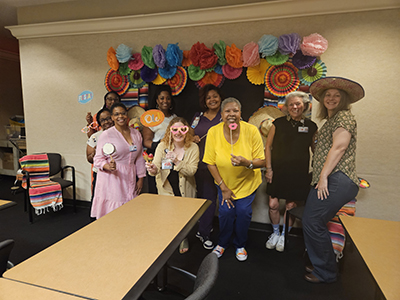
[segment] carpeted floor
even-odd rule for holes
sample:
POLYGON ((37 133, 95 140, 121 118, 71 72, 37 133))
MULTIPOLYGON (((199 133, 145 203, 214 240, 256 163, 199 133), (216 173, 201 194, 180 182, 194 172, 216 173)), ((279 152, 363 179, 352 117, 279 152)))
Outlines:
MULTIPOLYGON (((252 224, 247 245, 248 259, 244 262, 237 261, 232 247, 227 249, 223 256, 219 260, 220 270, 217 282, 208 299, 214 300, 227 299, 231 300, 242 299, 268 299, 287 300, 294 299, 314 300, 334 300, 375 299, 375 284, 369 272, 355 248, 347 246, 345 254, 345 260, 341 265, 341 271, 337 282, 330 284, 312 284, 304 281, 304 243, 301 236, 290 236, 290 242, 283 253, 265 248, 265 243, 271 226, 263 224, 252 224)), ((59 212, 51 212, 36 217, 33 224, 29 223, 28 216, 24 211, 23 194, 12 195, 10 189, 13 183, 14 178, 6 176, 0 176, 0 199, 14 201, 18 204, 0 211, 0 241, 10 238, 15 239, 15 245, 10 258, 13 263, 17 264, 41 251, 79 229, 90 223, 89 207, 78 207, 78 213, 73 213, 72 207, 66 206, 59 212)), ((201 244, 195 236, 197 228, 194 228, 188 237, 190 244, 190 249, 188 253, 182 255, 177 252, 170 258, 170 263, 196 274, 201 261, 209 251, 204 249, 201 244)), ((156 291, 154 286, 150 285, 144 296, 145 300, 154 299, 170 299, 167 292, 163 294, 156 291)), ((187 290, 191 289, 190 283, 184 281, 181 276, 171 271, 168 278, 173 285, 181 285, 187 290)), ((216 217, 212 239, 216 242, 218 235, 218 221, 216 217)))

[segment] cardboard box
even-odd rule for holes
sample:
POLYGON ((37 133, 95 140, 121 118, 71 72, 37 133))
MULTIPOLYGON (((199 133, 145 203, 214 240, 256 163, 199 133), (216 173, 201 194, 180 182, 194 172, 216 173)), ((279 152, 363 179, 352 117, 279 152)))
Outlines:
POLYGON ((9 153, 5 152, 4 154, 3 152, 2 163, 2 168, 4 169, 13 170, 14 168, 14 162, 13 153, 9 153))

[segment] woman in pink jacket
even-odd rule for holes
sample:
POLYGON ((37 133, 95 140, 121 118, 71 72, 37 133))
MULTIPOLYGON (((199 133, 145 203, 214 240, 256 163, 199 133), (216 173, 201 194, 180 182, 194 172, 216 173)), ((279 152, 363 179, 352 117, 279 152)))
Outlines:
POLYGON ((121 103, 115 103, 111 108, 111 115, 115 125, 103 133, 99 139, 94 160, 94 166, 98 169, 97 180, 91 213, 91 217, 98 219, 136 197, 140 193, 143 186, 143 179, 146 175, 145 161, 142 156, 143 151, 141 134, 136 130, 128 126, 127 108, 121 103), (114 148, 113 154, 105 154, 103 150, 105 144, 114 148))

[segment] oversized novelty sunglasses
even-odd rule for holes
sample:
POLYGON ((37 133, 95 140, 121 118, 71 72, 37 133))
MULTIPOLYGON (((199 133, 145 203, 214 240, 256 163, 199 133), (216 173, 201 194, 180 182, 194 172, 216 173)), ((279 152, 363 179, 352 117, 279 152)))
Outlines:
POLYGON ((171 125, 170 130, 174 135, 178 133, 179 132, 181 132, 181 134, 186 134, 188 132, 189 128, 188 126, 172 126, 171 125))

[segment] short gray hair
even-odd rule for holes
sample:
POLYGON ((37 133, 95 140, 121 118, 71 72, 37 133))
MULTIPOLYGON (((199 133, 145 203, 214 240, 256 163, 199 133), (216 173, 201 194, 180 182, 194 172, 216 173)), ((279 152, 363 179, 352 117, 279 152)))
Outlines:
POLYGON ((304 109, 303 113, 307 111, 309 109, 310 103, 310 99, 308 94, 300 91, 294 91, 296 92, 292 92, 287 95, 286 95, 284 104, 287 108, 287 103, 289 99, 296 97, 299 97, 302 101, 304 105, 304 109))
POLYGON ((221 106, 221 112, 223 111, 225 106, 229 103, 236 103, 239 107, 240 111, 241 109, 241 103, 236 98, 230 97, 222 101, 221 106))

